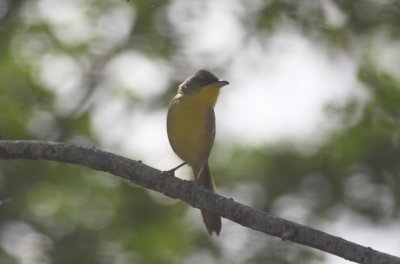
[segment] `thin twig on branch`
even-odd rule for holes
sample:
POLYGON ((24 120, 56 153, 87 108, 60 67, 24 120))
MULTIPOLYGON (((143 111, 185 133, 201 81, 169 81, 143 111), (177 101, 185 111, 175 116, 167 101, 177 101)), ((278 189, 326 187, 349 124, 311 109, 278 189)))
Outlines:
POLYGON ((357 263, 370 264, 400 264, 400 258, 363 246, 309 227, 292 222, 252 208, 201 188, 192 182, 165 175, 159 171, 140 162, 94 148, 89 148, 71 144, 50 142, 32 141, 0 141, 0 159, 6 160, 15 159, 48 160, 79 165, 91 168, 100 171, 108 172, 149 189, 160 192, 170 197, 179 199, 196 208, 207 210, 242 225, 258 231, 300 244, 318 249, 357 263))

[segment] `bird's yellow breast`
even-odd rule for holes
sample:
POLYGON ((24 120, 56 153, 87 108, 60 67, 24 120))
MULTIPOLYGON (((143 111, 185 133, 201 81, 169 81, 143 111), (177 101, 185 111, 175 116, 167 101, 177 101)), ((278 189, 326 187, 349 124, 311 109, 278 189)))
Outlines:
POLYGON ((214 142, 215 132, 215 119, 213 107, 218 97, 219 89, 214 87, 204 87, 199 91, 192 94, 185 95, 179 94, 172 100, 168 113, 167 122, 167 130, 170 143, 176 154, 183 160, 192 166, 202 166, 207 160, 214 142))

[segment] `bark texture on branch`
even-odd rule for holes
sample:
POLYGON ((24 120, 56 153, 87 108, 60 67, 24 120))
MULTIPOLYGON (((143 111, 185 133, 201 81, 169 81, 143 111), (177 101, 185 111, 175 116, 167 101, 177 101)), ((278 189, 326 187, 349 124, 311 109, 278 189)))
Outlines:
POLYGON ((0 141, 0 159, 7 160, 14 159, 47 160, 84 166, 100 171, 107 172, 149 189, 160 192, 170 197, 179 199, 196 208, 207 210, 244 226, 290 241, 324 251, 357 263, 370 264, 400 264, 400 258, 377 251, 369 247, 365 247, 333 235, 277 217, 236 202, 232 199, 224 197, 201 188, 192 182, 165 175, 158 170, 148 166, 139 161, 132 160, 112 153, 86 147, 63 143, 34 141, 0 141))

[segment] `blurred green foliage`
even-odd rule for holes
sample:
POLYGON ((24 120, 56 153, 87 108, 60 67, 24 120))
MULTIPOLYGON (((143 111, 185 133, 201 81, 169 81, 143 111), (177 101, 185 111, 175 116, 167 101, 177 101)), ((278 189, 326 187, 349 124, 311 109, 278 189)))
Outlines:
MULTIPOLYGON (((387 220, 399 219, 400 195, 400 109, 400 79, 394 75, 398 70, 388 71, 380 67, 370 47, 372 36, 382 34, 395 43, 399 41, 400 5, 397 1, 324 1, 343 12, 346 22, 339 25, 330 23, 326 18, 323 7, 314 1, 271 0, 263 3, 255 16, 242 21, 248 34, 274 33, 284 21, 289 21, 300 29, 305 36, 318 42, 329 50, 346 50, 359 56, 358 78, 368 91, 370 98, 365 107, 355 100, 344 107, 330 109, 332 117, 341 122, 342 130, 333 132, 323 145, 307 153, 290 144, 264 145, 256 148, 230 147, 231 156, 226 160, 212 162, 219 188, 234 197, 238 196, 251 206, 270 212, 279 214, 283 207, 305 210, 304 223, 310 225, 338 218, 338 208, 346 208, 377 226, 384 226, 387 220)), ((48 162, 26 161, 0 161, 0 198, 12 200, 0 206, 0 263, 210 263, 323 263, 323 254, 303 247, 285 243, 225 222, 223 230, 227 238, 210 238, 200 224, 194 227, 191 220, 200 221, 197 214, 182 203, 167 199, 158 194, 122 182, 114 177, 82 168, 48 162)), ((167 23, 167 7, 180 1, 121 1, 92 0, 72 1, 86 17, 87 25, 77 24, 71 26, 91 29, 78 35, 68 35, 68 25, 63 25, 62 14, 43 15, 45 9, 54 6, 58 1, 0 0, 0 139, 32 139, 61 141, 112 148, 100 140, 92 128, 92 114, 99 91, 108 85, 102 74, 110 61, 122 52, 130 50, 138 51, 157 60, 170 61, 180 50, 180 40, 171 24, 167 23), (48 55, 60 56, 81 74, 71 89, 63 86, 68 79, 55 85, 43 80, 42 59, 48 55), (126 29, 126 37, 116 38, 108 25, 125 12, 131 12, 133 19, 126 29), (71 100, 59 100, 57 89, 74 90, 71 100), (87 33, 94 29, 101 33, 87 33)), ((168 85, 169 89, 145 102, 130 92, 126 92, 130 112, 135 110, 137 105, 144 104, 149 108, 165 108, 179 81, 171 76, 168 85)), ((224 152, 229 146, 218 145, 217 152, 224 152)))

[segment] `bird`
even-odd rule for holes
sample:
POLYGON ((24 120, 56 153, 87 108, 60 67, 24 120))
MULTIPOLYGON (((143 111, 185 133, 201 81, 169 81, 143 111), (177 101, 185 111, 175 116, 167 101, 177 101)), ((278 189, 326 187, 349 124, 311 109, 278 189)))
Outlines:
MULTIPOLYGON (((177 93, 173 98, 170 103, 167 115, 167 132, 170 145, 179 158, 183 160, 183 163, 171 170, 174 171, 187 163, 192 169, 195 182, 204 188, 215 193, 215 184, 210 169, 208 161, 214 142, 216 129, 214 107, 216 103, 220 92, 220 88, 229 84, 228 81, 218 79, 216 76, 207 70, 201 69, 185 80, 179 85, 177 93)), ((218 236, 221 230, 221 217, 213 213, 201 210, 202 219, 210 236, 214 233, 218 236)))

